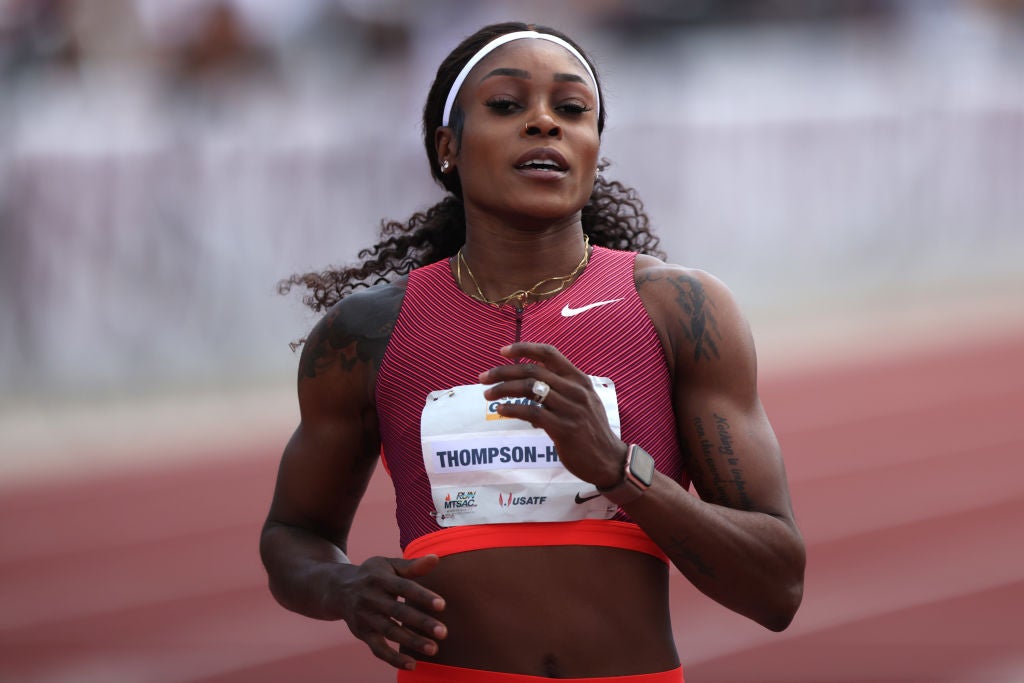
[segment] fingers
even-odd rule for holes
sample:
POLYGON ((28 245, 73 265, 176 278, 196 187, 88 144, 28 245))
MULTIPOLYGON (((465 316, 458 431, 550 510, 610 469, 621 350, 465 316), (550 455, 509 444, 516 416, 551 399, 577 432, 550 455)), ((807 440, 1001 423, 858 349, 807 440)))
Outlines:
POLYGON ((500 401, 493 409, 503 417, 519 419, 545 431, 552 441, 563 465, 574 475, 586 481, 609 481, 608 472, 618 467, 616 458, 625 445, 609 425, 607 410, 590 377, 576 367, 553 345, 520 342, 501 348, 501 354, 509 359, 526 358, 535 362, 512 363, 491 368, 479 375, 480 384, 488 385, 483 396, 490 401, 500 401), (534 392, 534 385, 538 380, 549 384, 549 390, 541 397, 534 392), (499 400, 516 397, 528 398, 529 402, 499 400))
POLYGON ((507 398, 526 397, 533 403, 500 402, 494 409, 500 414, 507 417, 513 416, 533 422, 544 417, 546 412, 550 413, 552 408, 557 409, 559 403, 563 401, 564 391, 560 391, 553 380, 549 385, 549 390, 541 401, 532 386, 538 380, 531 379, 527 380, 510 380, 501 382, 487 389, 483 395, 490 401, 500 401, 507 398))
MULTIPOLYGON (((489 400, 519 397, 528 398, 548 409, 580 404, 592 390, 591 380, 567 361, 563 359, 566 369, 560 375, 548 367, 533 363, 521 363, 498 366, 479 374, 479 382, 488 386, 483 395, 489 400), (542 397, 535 392, 535 384, 538 380, 546 383, 549 389, 542 397)), ((523 405, 503 404, 498 407, 498 413, 508 416, 542 418, 544 412, 539 405, 523 405)))
MULTIPOLYGON (((553 345, 533 343, 519 342, 500 349, 500 354, 512 360, 524 358, 535 362, 531 363, 515 363, 494 367, 480 374, 479 381, 484 385, 514 379, 540 379, 550 384, 561 376, 573 381, 579 381, 586 377, 553 345)), ((532 381, 528 384, 532 387, 532 381)))
MULTIPOLYGON (((392 560, 393 565, 398 576, 409 579, 416 578, 426 575, 436 567, 440 560, 438 556, 432 554, 408 560, 392 560)), ((412 584, 414 596, 405 596, 406 599, 430 608, 436 611, 443 611, 445 603, 442 597, 428 590, 417 583, 412 584)))
POLYGON ((409 560, 377 557, 368 559, 360 566, 358 578, 351 582, 348 591, 350 598, 346 622, 355 636, 366 642, 375 656, 397 668, 413 668, 415 659, 399 650, 415 651, 431 656, 438 652, 438 641, 447 636, 447 628, 433 614, 444 609, 445 603, 442 597, 425 588, 414 580, 432 571, 440 561, 435 554, 409 560))
POLYGON ((526 358, 542 364, 557 372, 563 369, 563 364, 572 369, 571 363, 553 346, 548 344, 525 342, 517 342, 501 349, 499 353, 509 359, 526 358))
POLYGON ((392 560, 391 562, 395 569, 396 573, 400 576, 407 578, 416 578, 425 575, 435 568, 441 559, 437 555, 431 554, 407 560, 392 560))
POLYGON ((444 627, 437 622, 405 603, 392 599, 379 601, 360 624, 360 632, 352 631, 367 643, 375 656, 399 668, 408 668, 415 659, 399 650, 414 651, 430 656, 436 655, 439 648, 438 641, 446 635, 444 627), (436 624, 432 639, 422 634, 425 630, 429 632, 430 624, 436 624))
POLYGON ((386 620, 374 625, 373 629, 366 636, 356 633, 369 647, 374 656, 396 668, 405 669, 414 669, 416 658, 402 652, 391 643, 397 643, 402 649, 419 651, 429 656, 436 655, 438 646, 434 641, 423 642, 410 632, 394 622, 386 620))

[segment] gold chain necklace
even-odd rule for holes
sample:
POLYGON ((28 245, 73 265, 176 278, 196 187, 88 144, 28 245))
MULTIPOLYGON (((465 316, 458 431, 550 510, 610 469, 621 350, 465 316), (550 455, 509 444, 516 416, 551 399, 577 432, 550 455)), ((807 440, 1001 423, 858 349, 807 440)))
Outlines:
POLYGON ((459 287, 474 299, 486 304, 498 307, 516 301, 518 309, 524 307, 529 297, 541 298, 553 295, 564 290, 581 271, 585 268, 589 261, 590 252, 589 245, 589 236, 584 235, 584 256, 572 272, 566 275, 547 278, 540 281, 528 289, 516 291, 506 296, 491 300, 485 297, 479 284, 464 257, 462 247, 458 252, 456 262, 456 277, 459 287), (463 264, 476 290, 476 294, 466 290, 462 281, 461 269, 463 264), (545 291, 538 291, 541 286, 555 282, 559 283, 552 288, 545 291))

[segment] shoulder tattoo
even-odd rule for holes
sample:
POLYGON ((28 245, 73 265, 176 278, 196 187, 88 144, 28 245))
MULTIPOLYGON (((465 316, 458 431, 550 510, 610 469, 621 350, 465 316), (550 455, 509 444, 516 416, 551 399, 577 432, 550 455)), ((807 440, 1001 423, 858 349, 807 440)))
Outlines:
POLYGON ((665 282, 673 292, 673 304, 676 310, 680 328, 691 347, 694 361, 719 359, 718 341, 722 339, 715 314, 715 303, 707 294, 703 285, 699 279, 691 275, 683 273, 675 273, 671 275, 645 274, 639 280, 638 285, 642 286, 646 282, 665 282))
POLYGON ((366 364, 378 369, 395 325, 405 290, 391 285, 352 293, 327 313, 322 321, 316 325, 307 340, 300 364, 300 378, 314 378, 336 366, 346 371, 352 370, 360 364, 366 364))

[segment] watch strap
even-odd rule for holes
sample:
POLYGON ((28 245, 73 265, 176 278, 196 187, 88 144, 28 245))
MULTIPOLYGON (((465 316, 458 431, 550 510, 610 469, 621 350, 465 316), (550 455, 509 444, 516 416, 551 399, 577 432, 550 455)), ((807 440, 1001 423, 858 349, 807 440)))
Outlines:
POLYGON ((641 496, 649 487, 652 482, 643 480, 636 476, 633 470, 644 471, 653 471, 653 457, 636 444, 630 444, 623 468, 623 480, 609 489, 596 489, 607 499, 619 506, 632 502, 641 496))

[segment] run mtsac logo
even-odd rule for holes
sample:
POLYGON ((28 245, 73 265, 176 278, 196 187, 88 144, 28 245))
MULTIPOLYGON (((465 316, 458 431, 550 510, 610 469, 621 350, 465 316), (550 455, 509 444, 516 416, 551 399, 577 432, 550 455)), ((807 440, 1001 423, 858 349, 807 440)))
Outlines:
POLYGON ((476 507, 476 491, 459 491, 454 498, 449 494, 446 495, 444 501, 444 510, 453 510, 476 507))

